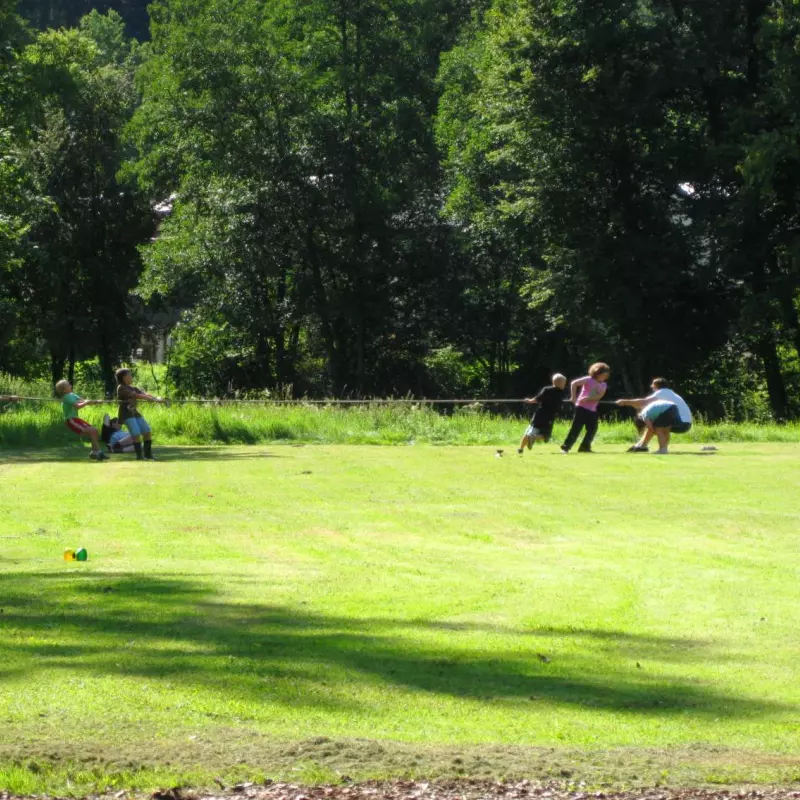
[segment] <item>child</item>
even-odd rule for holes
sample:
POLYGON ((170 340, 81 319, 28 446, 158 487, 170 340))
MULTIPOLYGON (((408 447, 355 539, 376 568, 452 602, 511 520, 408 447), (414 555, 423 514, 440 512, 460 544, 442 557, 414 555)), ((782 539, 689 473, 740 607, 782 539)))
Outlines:
POLYGON ((116 377, 118 382, 117 393, 119 404, 118 418, 120 423, 125 425, 133 438, 137 460, 155 460, 152 451, 152 438, 151 429, 147 422, 137 409, 137 401, 158 402, 163 402, 163 398, 155 397, 144 392, 132 385, 133 376, 131 370, 123 368, 116 371, 116 377), (142 440, 144 440, 144 454, 142 450, 142 440))
POLYGON ((66 427, 74 433, 80 436, 89 438, 91 443, 90 459, 100 461, 107 460, 107 456, 100 448, 97 429, 78 417, 78 411, 86 406, 103 404, 101 400, 84 400, 72 391, 72 385, 66 380, 62 380, 55 384, 55 392, 57 397, 61 398, 66 427))
POLYGON ((526 445, 530 450, 536 441, 548 442, 552 434, 552 429, 555 418, 563 403, 564 399, 563 394, 567 380, 564 375, 557 373, 552 376, 552 385, 543 387, 535 398, 526 398, 525 403, 539 405, 519 445, 518 454, 522 455, 526 445))
POLYGON ((104 418, 100 438, 111 453, 131 453, 135 452, 134 439, 131 435, 122 429, 120 424, 118 418, 111 419, 107 413, 104 418))
POLYGON ((586 432, 578 452, 589 453, 593 452, 591 446, 598 427, 598 404, 607 391, 607 381, 610 375, 610 367, 601 361, 592 365, 589 369, 589 375, 572 381, 570 402, 576 407, 572 426, 561 448, 564 454, 569 452, 585 426, 586 432), (579 387, 581 391, 579 398, 577 394, 579 387))
POLYGON ((0 395, 0 413, 7 411, 7 406, 2 404, 9 403, 18 402, 23 401, 21 397, 13 395, 0 395))

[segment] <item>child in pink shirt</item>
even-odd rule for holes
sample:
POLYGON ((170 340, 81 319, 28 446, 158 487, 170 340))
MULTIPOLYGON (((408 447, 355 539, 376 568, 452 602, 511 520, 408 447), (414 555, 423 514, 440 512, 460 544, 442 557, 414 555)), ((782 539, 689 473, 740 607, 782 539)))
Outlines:
POLYGON ((572 381, 571 386, 571 396, 570 401, 575 405, 575 413, 571 428, 561 448, 564 453, 568 453, 575 443, 584 427, 586 432, 579 448, 579 452, 592 453, 591 445, 598 429, 598 404, 605 394, 607 389, 607 381, 610 375, 610 367, 601 361, 592 365, 589 369, 589 375, 572 381))

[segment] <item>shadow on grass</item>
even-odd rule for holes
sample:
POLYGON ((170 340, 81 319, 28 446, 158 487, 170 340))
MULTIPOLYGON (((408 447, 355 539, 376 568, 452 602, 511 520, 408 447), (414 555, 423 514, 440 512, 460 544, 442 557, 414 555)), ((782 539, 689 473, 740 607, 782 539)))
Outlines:
POLYGON ((731 659, 708 642, 574 628, 507 631, 508 642, 494 645, 490 651, 480 634, 484 627, 431 621, 329 616, 286 607, 232 603, 220 598, 211 585, 186 577, 158 577, 136 574, 110 575, 99 574, 7 574, 0 576, 0 662, 14 668, 21 664, 27 674, 60 668, 100 676, 144 676, 222 693, 228 699, 327 708, 358 708, 358 685, 394 687, 485 702, 494 700, 661 715, 690 713, 720 717, 746 718, 785 711, 783 706, 726 694, 687 676, 684 680, 648 674, 636 658, 651 664, 731 659), (539 637, 546 637, 550 650, 543 656, 539 637))
MULTIPOLYGON (((262 447, 235 446, 225 445, 191 446, 160 446, 156 444, 153 449, 157 461, 169 462, 186 460, 197 461, 222 461, 284 457, 262 447)), ((59 448, 50 448, 36 449, 32 448, 4 450, 0 452, 0 465, 9 464, 75 462, 90 462, 88 447, 80 447, 72 445, 59 448)), ((99 469, 107 468, 108 464, 135 462, 135 454, 113 454, 106 464, 92 464, 99 469)))

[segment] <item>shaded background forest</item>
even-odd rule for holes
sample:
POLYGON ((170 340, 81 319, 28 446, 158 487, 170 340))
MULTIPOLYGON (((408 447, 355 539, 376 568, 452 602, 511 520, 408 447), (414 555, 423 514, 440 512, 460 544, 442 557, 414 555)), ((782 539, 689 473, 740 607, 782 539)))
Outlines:
POLYGON ((113 372, 150 333, 171 331, 167 372, 177 395, 216 395, 257 391, 314 395, 521 395, 538 387, 554 369, 575 376, 598 358, 613 364, 615 391, 640 393, 654 374, 666 374, 709 417, 788 419, 800 415, 800 205, 800 3, 787 0, 158 0, 150 5, 140 0, 0 0, 0 370, 19 376, 71 376, 86 361, 110 387, 113 372))

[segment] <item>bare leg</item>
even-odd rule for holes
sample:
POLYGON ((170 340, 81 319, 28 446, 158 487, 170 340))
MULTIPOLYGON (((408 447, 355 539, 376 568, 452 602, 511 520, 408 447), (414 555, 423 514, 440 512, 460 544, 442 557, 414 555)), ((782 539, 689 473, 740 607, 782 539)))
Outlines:
POLYGON ((657 428, 655 432, 659 443, 659 447, 658 454, 667 454, 671 430, 670 428, 657 428))
POLYGON ((93 427, 84 430, 80 435, 89 439, 91 443, 92 451, 97 453, 100 449, 98 434, 97 430, 93 427))
POLYGON ((656 432, 648 427, 646 427, 643 436, 637 444, 637 446, 642 447, 648 446, 650 442, 653 438, 656 432))

